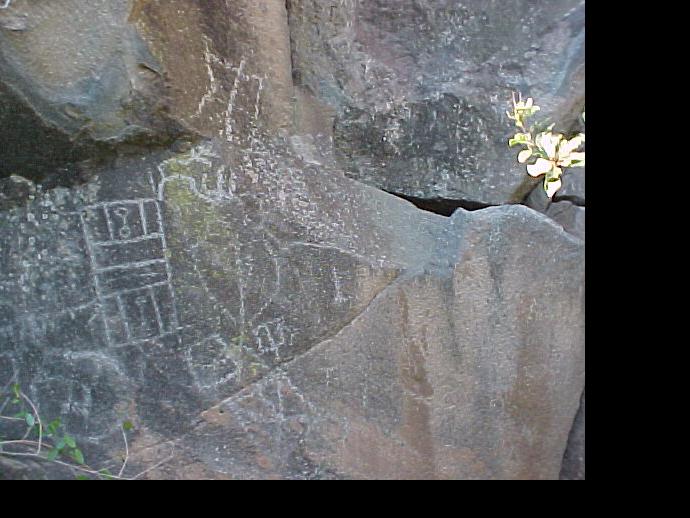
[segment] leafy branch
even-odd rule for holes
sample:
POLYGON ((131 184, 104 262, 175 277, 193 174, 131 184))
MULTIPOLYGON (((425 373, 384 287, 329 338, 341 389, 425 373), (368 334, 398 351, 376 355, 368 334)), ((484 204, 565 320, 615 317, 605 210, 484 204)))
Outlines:
POLYGON ((9 405, 15 407, 16 412, 12 415, 0 415, 0 419, 25 426, 25 430, 20 439, 0 440, 0 456, 31 458, 53 463, 77 471, 76 479, 127 480, 135 480, 172 459, 174 454, 174 447, 169 456, 156 464, 132 477, 125 477, 124 474, 130 455, 127 433, 135 429, 131 421, 124 421, 120 428, 125 448, 125 452, 118 474, 113 474, 106 468, 96 469, 86 464, 83 453, 78 446, 74 437, 64 432, 60 419, 54 419, 45 425, 34 403, 20 388, 15 382, 10 387, 10 391, 0 408, 0 412, 9 405))
MULTIPOLYGON (((518 155, 518 162, 526 165, 528 174, 534 178, 545 174, 544 189, 550 199, 562 186, 561 176, 565 167, 585 167, 585 151, 577 151, 585 142, 585 133, 581 133, 567 140, 562 133, 552 133, 555 124, 538 123, 528 127, 526 120, 540 110, 540 106, 534 105, 532 97, 523 102, 522 94, 513 95, 512 101, 513 107, 513 112, 506 112, 509 118, 515 121, 515 126, 520 130, 509 141, 509 147, 520 145, 525 147, 518 155)), ((585 112, 581 116, 585 121, 585 112)))

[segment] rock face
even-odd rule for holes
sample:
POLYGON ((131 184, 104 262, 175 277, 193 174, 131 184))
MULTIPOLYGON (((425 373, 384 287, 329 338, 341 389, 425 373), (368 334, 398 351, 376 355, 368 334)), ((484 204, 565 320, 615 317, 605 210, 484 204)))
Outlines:
POLYGON ((584 107, 584 0, 561 0, 550 2, 523 1, 381 0, 331 2, 327 0, 289 0, 289 12, 295 82, 334 110, 334 140, 339 162, 349 176, 391 192, 419 198, 440 198, 495 204, 521 201, 533 185, 515 161, 515 154, 505 146, 513 125, 504 115, 513 90, 536 98, 543 112, 567 131, 584 107))
POLYGON ((563 480, 585 480, 585 393, 583 392, 580 409, 578 411, 569 439, 568 446, 563 461, 560 477, 563 480))
MULTIPOLYGON (((557 479, 561 473, 563 457, 584 386, 584 242, 532 208, 512 205, 440 216, 345 176, 326 131, 337 113, 292 80, 300 12, 327 14, 319 3, 275 0, 199 1, 115 1, 57 0, 42 10, 41 4, 15 0, 0 16, 0 113, 24 139, 3 154, 0 196, 0 388, 16 380, 47 419, 59 415, 92 466, 117 472, 123 448, 120 422, 132 420, 126 475, 148 478, 463 479, 557 479), (52 49, 86 47, 74 57, 48 53, 42 33, 50 33, 52 49), (21 174, 42 142, 41 172, 21 174), (77 13, 68 32, 58 30, 61 9, 77 13), (84 118, 63 115, 72 102, 84 118)), ((0 456, 0 468, 5 478, 70 477, 51 463, 0 456)))

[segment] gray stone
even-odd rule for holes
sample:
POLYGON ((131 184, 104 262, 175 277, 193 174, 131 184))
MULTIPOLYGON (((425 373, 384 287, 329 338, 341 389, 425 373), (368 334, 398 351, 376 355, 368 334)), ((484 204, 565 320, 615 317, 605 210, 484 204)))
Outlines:
POLYGON ((227 134, 246 114, 233 108, 237 73, 262 84, 261 94, 267 102, 264 107, 276 124, 285 124, 290 104, 284 100, 289 82, 289 48, 285 9, 273 1, 240 0, 229 7, 223 0, 149 2, 138 0, 55 0, 48 3, 16 1, 0 12, 0 138, 3 143, 3 159, 0 163, 0 177, 15 174, 42 181, 56 175, 56 168, 67 169, 66 177, 55 183, 83 181, 78 175, 91 173, 94 165, 78 168, 78 161, 111 158, 113 147, 143 153, 153 147, 168 147, 176 139, 193 140, 227 134), (262 83, 268 72, 274 81, 262 83), (271 100, 277 92, 280 102, 271 100))
POLYGON ((566 201, 551 203, 545 214, 561 225, 568 232, 585 240, 585 208, 576 205, 566 201))
POLYGON ((585 480, 585 393, 583 392, 581 401, 581 405, 576 416, 570 435, 566 452, 564 456, 560 477, 561 480, 585 480))
POLYGON ((540 115, 556 121, 563 130, 571 129, 584 105, 584 0, 541 2, 515 0, 501 2, 441 0, 360 1, 292 0, 288 1, 294 79, 322 103, 336 111, 334 139, 339 161, 349 176, 391 192, 422 198, 446 198, 492 204, 520 202, 534 184, 505 143, 515 130, 505 114, 513 90, 534 97, 542 108, 540 115))
MULTIPOLYGON (((583 245, 533 210, 518 205, 474 212, 458 211, 451 220, 419 211, 405 202, 342 177, 307 167, 222 170, 225 163, 210 146, 163 160, 152 157, 152 189, 145 174, 124 168, 99 174, 91 184, 70 191, 54 189, 2 214, 2 355, 47 415, 61 415, 67 427, 100 457, 118 447, 117 423, 126 417, 137 423, 137 441, 177 443, 180 466, 150 476, 184 477, 181 466, 193 461, 209 476, 249 478, 333 476, 339 478, 556 478, 583 382, 583 245), (114 181, 128 174, 131 184, 114 181)), ((147 468, 134 454, 132 467, 147 468)))
MULTIPOLYGON (((512 205, 475 211, 458 210, 449 218, 417 209, 412 204, 347 177, 337 163, 328 129, 335 113, 292 84, 287 16, 284 1, 196 2, 133 2, 129 12, 118 2, 97 5, 124 24, 123 38, 139 42, 164 70, 165 92, 151 95, 170 101, 166 116, 181 126, 188 137, 166 145, 165 124, 148 127, 161 138, 149 147, 116 136, 105 161, 87 153, 65 158, 68 168, 78 163, 82 174, 63 184, 10 173, 0 179, 0 388, 15 379, 47 420, 60 416, 66 431, 75 436, 91 466, 118 472, 124 448, 121 422, 131 420, 125 477, 193 479, 557 479, 584 386, 584 243, 547 217, 525 206, 512 205)), ((53 465, 0 455, 0 471, 10 478, 69 478, 73 474, 53 465)), ((17 96, 4 100, 16 112, 48 120, 50 113, 17 96)), ((103 137, 59 124, 49 126, 78 145, 103 137)), ((18 0, 12 4, 30 25, 50 14, 18 0)), ((29 71, 37 39, 15 58, 14 70, 29 71)), ((43 99, 55 98, 63 84, 28 74, 44 86, 43 99)), ((91 35, 88 16, 76 16, 71 38, 91 35)), ((119 95, 118 81, 97 83, 111 101, 119 95)), ((104 31, 103 54, 123 55, 104 31)), ((60 0, 56 5, 78 9, 89 2, 60 0)), ((12 424, 1 420, 0 436, 15 434, 12 424)), ((111 117, 103 128, 129 132, 111 117)), ((64 80, 82 73, 77 62, 64 80)), ((84 58, 86 71, 100 62, 84 58)))
POLYGON ((554 196, 554 201, 569 201, 579 206, 585 207, 585 168, 570 168, 572 169, 567 169, 563 176, 563 186, 554 196))
POLYGON ((570 201, 563 200, 562 196, 558 202, 559 197, 555 195, 552 201, 547 197, 541 185, 538 185, 528 196, 525 201, 525 205, 546 215, 562 226, 568 232, 584 240, 586 227, 585 222, 585 207, 576 204, 570 201))

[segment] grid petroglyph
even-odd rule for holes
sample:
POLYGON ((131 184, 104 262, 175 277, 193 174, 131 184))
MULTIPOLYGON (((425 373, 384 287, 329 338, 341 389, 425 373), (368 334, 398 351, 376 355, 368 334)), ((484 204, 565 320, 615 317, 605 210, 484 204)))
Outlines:
POLYGON ((88 252, 91 262, 92 274, 109 345, 118 346, 174 333, 178 327, 178 319, 171 279, 171 269, 166 255, 167 247, 159 202, 154 199, 135 199, 99 203, 86 207, 81 218, 88 252))

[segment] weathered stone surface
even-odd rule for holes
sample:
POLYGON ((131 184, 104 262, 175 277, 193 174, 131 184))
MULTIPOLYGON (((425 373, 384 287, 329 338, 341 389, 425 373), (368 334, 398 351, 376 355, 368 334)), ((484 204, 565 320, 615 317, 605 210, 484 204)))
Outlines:
POLYGON ((276 0, 236 0, 231 4, 221 0, 173 0, 162 2, 119 0, 53 0, 49 4, 18 0, 0 12, 0 138, 4 144, 0 177, 16 174, 42 180, 59 166, 71 167, 70 176, 76 176, 74 161, 106 156, 112 147, 169 145, 173 140, 232 135, 234 125, 242 125, 256 105, 234 106, 238 88, 255 88, 254 96, 263 98, 264 120, 274 126, 287 125, 291 114, 289 98, 291 91, 289 39, 284 2, 276 0))
POLYGON ((519 0, 498 2, 443 0, 359 1, 289 0, 294 78, 320 101, 335 110, 334 142, 342 168, 352 177, 388 191, 415 197, 459 199, 492 204, 521 201, 533 184, 506 145, 512 125, 505 115, 511 90, 535 97, 542 108, 540 115, 549 116, 566 129, 572 125, 584 105, 584 0, 537 2, 519 0))
MULTIPOLYGON (((583 382, 583 245, 531 209, 518 206, 456 213, 451 220, 421 212, 405 202, 316 169, 261 169, 253 182, 251 169, 223 172, 223 161, 210 147, 158 162, 152 188, 143 169, 108 171, 80 190, 53 190, 3 213, 2 351, 4 376, 18 375, 47 415, 61 414, 70 431, 84 440, 93 455, 103 455, 103 447, 117 448, 117 423, 125 417, 133 418, 145 439, 178 443, 179 454, 210 470, 207 476, 272 477, 432 478, 556 478, 583 382)), ((175 470, 159 472, 159 476, 185 476, 175 470)))
POLYGON ((567 449, 564 458, 560 478, 562 480, 585 480, 585 393, 583 392, 580 409, 578 410, 569 439, 567 449))
MULTIPOLYGON (((46 417, 60 416, 92 465, 117 471, 123 451, 120 422, 133 421, 126 475, 150 478, 429 478, 558 479, 567 442, 584 386, 584 243, 542 214, 520 205, 456 212, 449 218, 416 209, 412 204, 346 177, 336 161, 327 128, 335 115, 301 88, 293 91, 286 8, 282 0, 218 2, 172 1, 134 1, 126 11, 119 2, 93 4, 121 24, 122 34, 155 59, 162 81, 151 99, 166 99, 165 117, 195 137, 163 145, 137 147, 116 143, 108 160, 82 162, 83 176, 67 187, 7 174, 0 178, 0 384, 16 379, 46 417)), ((12 66, 43 86, 45 100, 57 95, 68 79, 82 77, 78 61, 64 78, 29 74, 36 39, 28 39, 12 66)), ((48 464, 2 459, 1 470, 12 478, 68 477, 48 464)), ((50 112, 14 96, 8 110, 49 120, 50 112)), ((50 122, 77 145, 103 137, 50 122)), ((32 23, 34 4, 16 0, 14 14, 32 23)), ((110 101, 119 97, 119 82, 96 81, 110 101)), ((74 20, 74 38, 91 35, 87 16, 74 20)), ((105 104, 106 127, 129 134, 105 104)), ((87 2, 60 0, 54 4, 78 9, 87 2)), ((123 39, 103 44, 103 56, 116 49, 123 39)), ((147 128, 161 137, 169 126, 155 124, 147 128)), ((84 71, 102 61, 84 56, 84 71)), ((22 25, 5 17, 2 27, 22 25)), ((64 158, 71 166, 83 157, 64 158)))
POLYGON ((566 201, 552 203, 546 211, 545 214, 564 227, 564 229, 572 234, 577 236, 584 240, 586 227, 585 222, 585 208, 576 205, 566 201))
POLYGON ((563 186, 554 196, 554 201, 570 201, 579 206, 585 206, 585 168, 572 168, 565 171, 563 186))
MULTIPOLYGON (((584 240, 586 227, 585 222, 585 207, 569 201, 567 196, 554 196, 553 200, 549 200, 540 184, 529 195, 525 202, 527 206, 548 216, 562 226, 568 232, 584 240)), ((567 192, 578 192, 577 187, 573 187, 567 192)), ((584 186, 584 173, 581 178, 584 186)), ((573 198, 579 200, 578 195, 573 198)))
MULTIPOLYGON (((557 302, 564 278, 554 279, 557 261, 547 259, 545 269, 535 269, 526 275, 522 257, 509 253, 520 239, 552 227, 527 209, 501 210, 491 213, 458 212, 449 224, 452 232, 464 227, 463 242, 449 243, 448 254, 456 256, 450 268, 436 266, 405 274, 375 298, 363 313, 331 339, 321 343, 277 372, 202 414, 205 421, 187 440, 190 448, 209 437, 246 436, 253 429, 257 439, 230 452, 233 465, 246 465, 251 477, 295 475, 295 466, 304 467, 300 475, 310 478, 334 472, 349 478, 553 478, 562 464, 557 452, 571 427, 572 401, 557 414, 552 411, 565 394, 578 389, 582 374, 581 351, 576 352, 582 329, 565 340, 558 327, 572 331, 581 317, 580 301, 557 302), (563 317, 556 329, 539 317, 551 309, 563 317), (534 340, 534 336, 560 336, 552 341, 534 340), (575 361, 564 370, 563 354, 575 361), (545 291, 544 275, 555 281, 545 291)), ((551 250, 565 261, 560 265, 579 272, 578 243, 566 239, 551 250)), ((210 448, 205 461, 227 473, 227 461, 210 448)))

